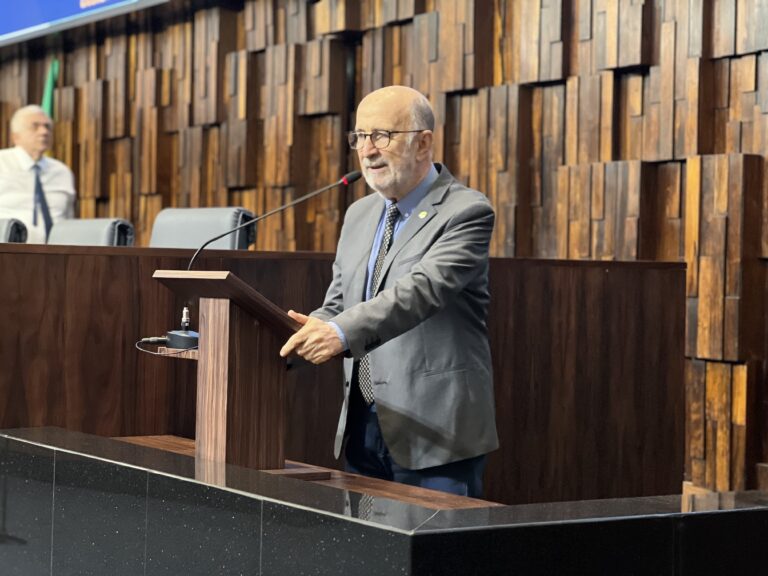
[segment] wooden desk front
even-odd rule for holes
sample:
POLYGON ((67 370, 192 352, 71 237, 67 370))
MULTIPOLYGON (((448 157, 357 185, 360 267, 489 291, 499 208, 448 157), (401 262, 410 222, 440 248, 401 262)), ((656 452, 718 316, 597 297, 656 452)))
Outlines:
MULTIPOLYGON (((684 334, 684 266, 679 264, 586 262, 494 259, 491 265, 492 298, 489 325, 495 375, 500 450, 490 456, 486 476, 486 499, 514 503, 668 494, 680 492, 683 470, 684 414, 683 356, 684 334)), ((190 250, 91 248, 0 244, 0 428, 54 426, 106 436, 170 435, 194 436, 195 368, 193 363, 154 357, 135 351, 134 344, 140 337, 158 335, 178 326, 182 303, 151 277, 155 269, 185 268, 190 250)), ((309 311, 320 305, 331 275, 332 255, 311 253, 266 253, 210 251, 197 264, 202 269, 230 269, 283 308, 309 311)), ((341 396, 339 361, 320 367, 306 367, 289 373, 287 458, 328 467, 338 467, 331 454, 341 396)))

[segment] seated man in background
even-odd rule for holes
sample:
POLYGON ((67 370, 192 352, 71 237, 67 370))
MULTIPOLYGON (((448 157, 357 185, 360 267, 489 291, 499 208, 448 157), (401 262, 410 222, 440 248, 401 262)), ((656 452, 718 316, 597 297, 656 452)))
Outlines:
POLYGON ((46 243, 51 227, 58 221, 74 217, 75 190, 73 173, 66 165, 59 161, 43 155, 51 146, 53 123, 43 109, 32 104, 16 111, 11 120, 11 137, 15 147, 0 150, 0 218, 17 218, 27 226, 29 243, 46 243))

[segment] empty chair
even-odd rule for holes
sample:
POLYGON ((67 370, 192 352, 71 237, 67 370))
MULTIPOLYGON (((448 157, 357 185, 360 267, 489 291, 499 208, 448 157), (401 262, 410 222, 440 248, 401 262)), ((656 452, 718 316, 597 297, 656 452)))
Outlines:
POLYGON ((134 227, 129 221, 116 218, 97 218, 95 219, 71 219, 58 222, 52 227, 48 240, 48 244, 67 245, 103 246, 132 246, 134 242, 134 227))
MULTIPOLYGON (((254 214, 240 207, 223 207, 219 208, 168 208, 161 210, 154 222, 149 247, 184 248, 198 248, 208 240, 252 219, 254 214)), ((246 249, 255 240, 255 223, 210 244, 208 248, 219 249, 246 249)))
POLYGON ((27 239, 27 229, 24 223, 17 219, 13 218, 9 218, 5 219, 0 219, 0 242, 5 243, 25 243, 27 239))

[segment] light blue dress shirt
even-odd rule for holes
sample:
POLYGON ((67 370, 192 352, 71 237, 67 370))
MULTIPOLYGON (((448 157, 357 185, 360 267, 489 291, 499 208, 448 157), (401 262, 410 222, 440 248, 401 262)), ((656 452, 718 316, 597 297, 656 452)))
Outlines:
MULTIPOLYGON (((429 172, 415 188, 396 204, 400 214, 394 225, 392 242, 394 242, 399 232, 403 228, 413 212, 429 190, 439 175, 433 163, 429 172)), ((376 260, 384 234, 385 220, 387 209, 394 201, 386 198, 385 203, 378 223, 368 262, 364 299, 367 300, 371 290, 371 283, 376 260)), ((342 343, 344 351, 348 349, 346 338, 340 327, 335 323, 330 321, 331 326, 336 330, 342 343)))

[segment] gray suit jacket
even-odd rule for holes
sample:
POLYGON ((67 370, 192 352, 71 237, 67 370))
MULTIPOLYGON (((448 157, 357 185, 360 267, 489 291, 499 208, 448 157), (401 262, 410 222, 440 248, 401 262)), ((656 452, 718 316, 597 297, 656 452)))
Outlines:
POLYGON ((379 286, 372 300, 363 301, 367 264, 384 201, 380 194, 371 194, 353 203, 346 212, 333 269, 333 279, 322 307, 310 315, 337 323, 346 335, 350 357, 345 359, 345 395, 334 452, 339 457, 346 422, 353 362, 369 352, 373 387, 381 431, 392 456, 399 465, 411 469, 423 469, 483 454, 498 448, 495 418, 491 361, 486 322, 488 303, 488 252, 495 216, 486 196, 457 182, 443 165, 437 165, 440 175, 396 237, 383 264, 379 286))

